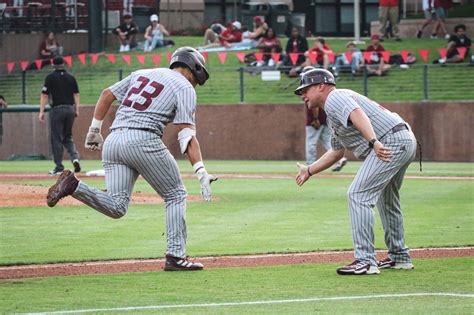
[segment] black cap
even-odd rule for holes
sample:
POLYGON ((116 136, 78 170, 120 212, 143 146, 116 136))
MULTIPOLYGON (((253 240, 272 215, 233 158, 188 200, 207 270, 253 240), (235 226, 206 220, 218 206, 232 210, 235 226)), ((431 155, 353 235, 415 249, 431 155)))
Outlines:
POLYGON ((64 59, 60 56, 56 57, 55 57, 53 61, 53 65, 57 66, 65 64, 64 63, 64 59))
POLYGON ((123 19, 131 19, 132 18, 131 14, 124 14, 123 17, 123 19))
POLYGON ((332 73, 327 70, 323 69, 312 69, 303 73, 301 76, 300 86, 294 91, 296 95, 302 95, 302 90, 310 86, 320 84, 336 85, 335 79, 332 73))

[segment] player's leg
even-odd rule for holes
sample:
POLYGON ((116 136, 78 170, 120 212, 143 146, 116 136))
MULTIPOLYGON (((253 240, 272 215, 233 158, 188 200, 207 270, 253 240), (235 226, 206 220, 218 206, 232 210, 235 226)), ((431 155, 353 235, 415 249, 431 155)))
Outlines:
POLYGON ((137 146, 130 145, 123 152, 125 160, 133 166, 165 201, 166 213, 167 243, 167 255, 182 258, 186 258, 186 241, 187 237, 186 222, 186 199, 187 193, 183 184, 177 164, 170 152, 165 146, 159 137, 149 132, 137 131, 130 131, 142 139, 137 146))
POLYGON ((383 190, 377 203, 381 219, 385 234, 385 242, 389 252, 389 258, 393 261, 399 263, 410 263, 411 259, 409 255, 408 248, 405 244, 404 234, 403 215, 401 210, 399 193, 406 170, 415 157, 416 153, 416 140, 411 132, 404 130, 389 136, 387 145, 392 151, 393 156, 391 160, 399 165, 399 169, 383 190))
POLYGON ((74 144, 72 134, 72 130, 75 118, 75 112, 73 106, 64 107, 64 121, 62 133, 62 143, 68 152, 70 157, 71 161, 79 160, 79 154, 74 144))
POLYGON ((321 125, 320 129, 321 131, 320 135, 319 140, 323 145, 323 147, 327 150, 331 149, 331 132, 330 128, 326 125, 321 125))
POLYGON ((393 262, 410 263, 411 259, 409 255, 409 249, 405 244, 404 234, 403 215, 401 209, 399 191, 402 184, 404 175, 409 164, 404 165, 389 184, 384 189, 377 203, 381 220, 384 230, 385 242, 388 249, 389 257, 393 262))
POLYGON ((409 135, 412 133, 406 130, 394 134, 390 134, 381 140, 385 147, 389 148, 392 152, 392 157, 390 162, 386 162, 379 160, 373 151, 369 154, 356 175, 348 191, 348 199, 352 229, 352 233, 356 258, 363 261, 369 261, 372 265, 376 266, 373 225, 374 223, 374 216, 373 209, 386 186, 387 186, 398 173, 403 166, 412 160, 416 144, 416 140, 409 135), (402 133, 406 139, 399 139, 402 133))
POLYGON ((72 196, 94 209, 112 218, 119 218, 126 214, 134 185, 139 174, 136 170, 129 166, 124 164, 121 157, 122 152, 127 145, 122 143, 121 133, 117 132, 113 132, 104 142, 103 153, 103 161, 107 192, 89 186, 81 181, 72 196))
POLYGON ((399 39, 399 29, 398 25, 399 21, 398 22, 399 16, 399 10, 398 6, 394 6, 396 7, 390 7, 388 19, 389 19, 392 26, 392 30, 393 34, 396 39, 399 39))
POLYGON ((61 107, 56 107, 58 108, 53 108, 50 112, 50 125, 51 131, 50 129, 51 144, 54 162, 56 166, 55 167, 55 171, 63 171, 64 167, 62 163, 63 157, 63 153, 62 136, 64 125, 63 116, 63 112, 61 111, 61 107))

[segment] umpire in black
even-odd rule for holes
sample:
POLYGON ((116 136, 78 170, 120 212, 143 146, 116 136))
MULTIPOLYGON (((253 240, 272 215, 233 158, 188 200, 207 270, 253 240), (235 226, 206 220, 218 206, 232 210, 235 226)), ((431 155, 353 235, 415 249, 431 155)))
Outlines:
POLYGON ((72 130, 75 117, 78 117, 80 101, 78 85, 76 79, 64 69, 64 61, 62 57, 56 57, 53 61, 54 71, 47 76, 41 94, 39 120, 45 122, 44 114, 46 103, 49 101, 51 107, 50 116, 50 126, 51 142, 55 166, 55 168, 48 173, 51 175, 58 175, 65 169, 62 163, 63 157, 63 145, 68 152, 74 167, 74 172, 80 172, 79 155, 74 144, 72 137, 72 130))

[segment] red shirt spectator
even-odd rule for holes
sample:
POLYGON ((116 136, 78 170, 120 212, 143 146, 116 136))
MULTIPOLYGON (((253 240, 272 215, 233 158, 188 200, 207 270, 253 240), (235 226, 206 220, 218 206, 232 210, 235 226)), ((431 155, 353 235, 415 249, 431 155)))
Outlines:
MULTIPOLYGON (((323 63, 324 59, 324 52, 318 47, 314 47, 309 50, 310 53, 313 52, 317 54, 317 56, 316 61, 319 63, 323 63)), ((330 46, 326 44, 323 44, 323 49, 326 50, 332 50, 330 46)))
POLYGON ((372 44, 367 47, 366 51, 369 52, 375 52, 377 53, 372 53, 369 63, 373 64, 374 63, 378 63, 381 61, 382 57, 381 52, 385 51, 385 49, 379 42, 380 36, 377 34, 375 34, 371 36, 372 44))

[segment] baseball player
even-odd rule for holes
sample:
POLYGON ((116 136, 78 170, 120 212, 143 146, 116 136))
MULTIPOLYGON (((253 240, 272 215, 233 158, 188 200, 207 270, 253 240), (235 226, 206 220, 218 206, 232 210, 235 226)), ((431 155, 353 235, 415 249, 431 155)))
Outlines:
POLYGON ((182 153, 186 154, 194 169, 200 182, 202 197, 207 201, 211 201, 211 182, 218 179, 206 172, 202 159, 199 143, 196 135, 194 117, 196 106, 195 85, 203 85, 209 77, 203 56, 192 47, 181 47, 174 52, 170 61, 170 69, 163 68, 139 70, 103 91, 97 103, 92 122, 84 145, 91 150, 100 150, 103 142, 102 157, 106 179, 107 192, 92 188, 76 178, 72 172, 66 171, 58 178, 57 183, 50 188, 47 197, 47 203, 51 208, 62 198, 69 195, 98 211, 112 218, 119 218, 125 215, 127 211, 131 193, 137 177, 141 175, 165 201, 166 212, 167 245, 165 271, 200 270, 204 268, 202 264, 189 261, 186 257, 186 191, 176 162, 161 140, 165 126, 171 122, 179 128, 178 139, 182 153), (120 102, 110 133, 104 143, 101 134, 102 122, 115 99, 120 102))
POLYGON ((342 157, 347 149, 351 150, 356 157, 364 161, 348 190, 348 198, 355 255, 355 262, 337 269, 337 273, 343 275, 368 274, 380 274, 379 268, 414 269, 409 253, 405 244, 404 237, 403 219, 400 204, 399 192, 406 169, 415 156, 417 142, 408 124, 398 115, 389 111, 370 99, 353 91, 345 89, 337 89, 334 77, 329 71, 322 69, 314 69, 303 74, 300 86, 295 90, 295 94, 300 95, 308 109, 323 108, 327 115, 327 122, 332 132, 331 149, 315 162, 308 166, 298 164, 299 172, 296 177, 296 182, 300 187, 312 176, 328 168, 342 157), (388 250, 388 257, 380 262, 376 260, 373 225, 374 221, 373 209, 377 205, 385 233, 385 240, 388 250))

